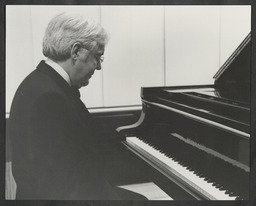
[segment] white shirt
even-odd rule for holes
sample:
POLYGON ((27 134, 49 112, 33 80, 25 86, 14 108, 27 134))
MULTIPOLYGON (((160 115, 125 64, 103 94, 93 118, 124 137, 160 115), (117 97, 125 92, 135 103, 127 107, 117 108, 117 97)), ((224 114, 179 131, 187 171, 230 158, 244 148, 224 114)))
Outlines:
POLYGON ((69 76, 65 70, 58 64, 52 60, 48 58, 47 58, 45 62, 47 64, 53 68, 71 87, 71 81, 69 76))

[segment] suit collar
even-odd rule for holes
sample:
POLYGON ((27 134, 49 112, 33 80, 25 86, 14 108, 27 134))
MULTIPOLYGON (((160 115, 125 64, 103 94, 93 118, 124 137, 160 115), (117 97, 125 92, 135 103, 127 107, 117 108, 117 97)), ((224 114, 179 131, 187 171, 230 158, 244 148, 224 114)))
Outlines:
POLYGON ((71 81, 69 76, 67 72, 57 63, 49 58, 48 57, 45 61, 45 63, 49 65, 51 67, 61 76, 62 76, 62 77, 71 87, 71 81))
POLYGON ((47 75, 55 81, 68 95, 74 98, 80 98, 80 93, 78 89, 74 88, 71 87, 63 78, 60 74, 55 71, 52 67, 47 64, 46 64, 44 60, 42 60, 37 67, 37 70, 47 75))

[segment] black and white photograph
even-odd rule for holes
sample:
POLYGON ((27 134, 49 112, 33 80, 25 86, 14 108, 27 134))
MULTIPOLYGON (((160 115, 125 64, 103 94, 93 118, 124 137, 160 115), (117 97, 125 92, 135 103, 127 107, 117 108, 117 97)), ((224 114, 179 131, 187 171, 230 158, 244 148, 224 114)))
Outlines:
POLYGON ((72 5, 13 5, 5 5, 5 182, 5 200, 116 200, 173 202, 174 201, 251 201, 250 183, 251 171, 251 149, 252 53, 252 5, 72 5))

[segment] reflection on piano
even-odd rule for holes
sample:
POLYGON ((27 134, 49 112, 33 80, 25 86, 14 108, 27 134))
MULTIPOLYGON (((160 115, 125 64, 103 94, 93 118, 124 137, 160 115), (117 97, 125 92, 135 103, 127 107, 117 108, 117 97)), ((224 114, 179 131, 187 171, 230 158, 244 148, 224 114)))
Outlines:
POLYGON ((142 88, 141 93, 143 106, 140 119, 134 124, 117 128, 117 131, 127 139, 122 143, 144 162, 154 171, 153 175, 149 172, 143 172, 151 175, 155 183, 174 199, 225 200, 249 199, 249 180, 250 168, 249 164, 250 144, 250 45, 251 36, 250 33, 221 68, 214 77, 215 81, 214 85, 189 86, 142 88), (159 174, 161 181, 157 182, 159 174))

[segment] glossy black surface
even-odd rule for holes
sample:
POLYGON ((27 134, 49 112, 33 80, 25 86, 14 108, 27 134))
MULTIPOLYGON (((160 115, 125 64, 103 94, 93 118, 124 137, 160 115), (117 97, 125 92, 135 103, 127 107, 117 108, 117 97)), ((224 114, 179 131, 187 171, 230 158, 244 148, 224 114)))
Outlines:
MULTIPOLYGON (((160 87, 142 88, 141 92, 141 96, 143 104, 143 110, 140 120, 136 123, 127 127, 120 127, 118 130, 122 136, 137 136, 145 142, 164 153, 192 171, 199 176, 204 178, 209 182, 213 182, 219 189, 228 191, 227 193, 240 199, 249 199, 249 179, 250 169, 249 165, 250 143, 250 67, 251 35, 249 34, 220 69, 215 76, 215 81, 214 85, 183 86, 169 87, 160 87), (183 139, 193 143, 192 145, 180 140, 175 135, 181 136, 183 139), (208 151, 214 151, 217 156, 208 151), (204 151, 198 148, 207 148, 204 151), (195 145, 199 145, 197 149, 195 145)), ((164 185, 169 185, 167 181, 164 185)), ((171 192, 175 195, 175 190, 171 192)))

